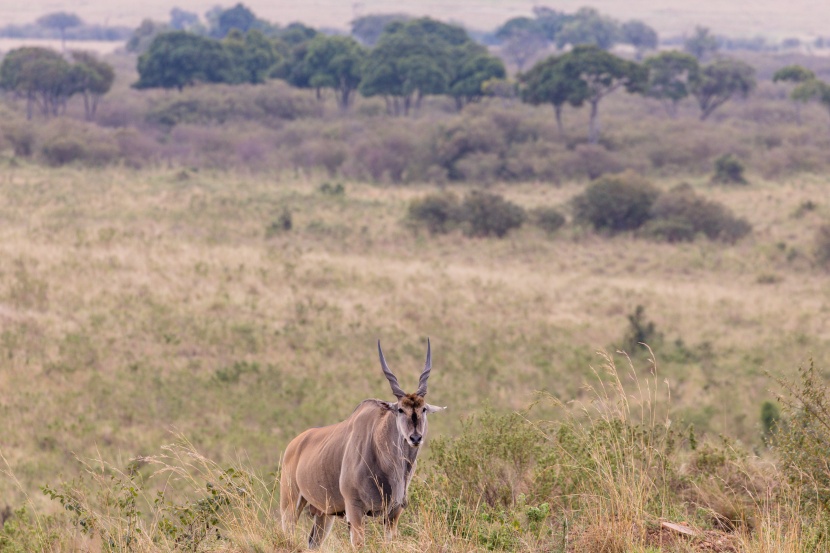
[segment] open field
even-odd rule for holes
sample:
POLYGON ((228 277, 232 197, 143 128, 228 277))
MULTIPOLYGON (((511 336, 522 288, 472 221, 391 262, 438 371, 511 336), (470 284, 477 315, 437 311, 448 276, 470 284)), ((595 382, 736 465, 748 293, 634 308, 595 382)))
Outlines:
MULTIPOLYGON (((587 4, 619 19, 642 19, 664 36, 679 35, 691 32, 696 24, 708 26, 716 33, 747 37, 760 34, 780 38, 790 36, 808 37, 821 36, 826 33, 825 22, 830 19, 830 7, 826 3, 803 0, 784 2, 773 0, 726 2, 707 1, 691 3, 674 0, 653 0, 622 3, 611 0, 562 0, 551 4, 555 9, 572 12, 587 4)), ((334 0, 316 0, 304 2, 271 2, 264 0, 251 0, 245 3, 261 17, 282 24, 299 21, 310 25, 345 29, 354 17, 374 13, 402 12, 461 22, 473 29, 485 30, 494 28, 512 17, 530 14, 534 5, 546 5, 525 0, 480 0, 448 3, 435 0, 409 0, 398 2, 383 0, 363 0, 359 2, 342 2, 334 0)), ((23 23, 32 21, 45 13, 61 10, 73 11, 89 22, 117 25, 137 25, 145 17, 166 21, 173 6, 202 14, 217 4, 212 0, 184 0, 177 2, 151 0, 137 4, 114 4, 105 0, 94 0, 69 7, 61 0, 37 0, 4 7, 4 15, 8 22, 23 23)))
MULTIPOLYGON (((0 364, 2 454, 26 491, 75 473, 75 458, 103 457, 124 467, 130 457, 154 453, 177 430, 217 462, 243 456, 262 471, 275 469, 287 440, 302 428, 338 421, 363 398, 389 396, 375 357, 374 340, 382 338, 390 364, 408 388, 414 383, 427 336, 433 340, 435 366, 430 395, 451 411, 433 421, 432 435, 457 432, 460 420, 489 404, 498 410, 526 408, 541 389, 566 402, 585 396, 582 388, 599 359, 592 352, 619 344, 635 306, 642 305, 665 338, 654 346, 660 373, 670 386, 677 425, 694 424, 699 435, 732 435, 751 449, 760 446, 760 405, 775 384, 763 371, 789 376, 811 354, 821 363, 830 353, 830 298, 826 273, 812 266, 809 256, 814 228, 827 214, 827 204, 806 213, 799 209, 808 199, 823 198, 827 180, 816 176, 728 189, 695 183, 703 195, 720 200, 755 226, 754 235, 733 246, 703 242, 671 246, 628 237, 608 239, 570 228, 551 238, 529 227, 500 240, 470 239, 454 234, 437 238, 415 233, 402 224, 408 201, 429 191, 423 187, 389 188, 347 182, 343 198, 319 193, 320 179, 288 180, 241 173, 108 169, 48 169, 7 163, 0 185, 2 228, 2 338, 0 364), (286 207, 293 214, 291 231, 268 231, 286 207)), ((531 184, 492 188, 523 206, 561 205, 582 186, 531 184)), ((3 477, 0 492, 11 504, 21 500, 20 491, 3 477)))
MULTIPOLYGON (((342 420, 366 397, 392 398, 376 357, 377 339, 405 389, 413 389, 429 336, 434 350, 429 402, 450 407, 431 418, 430 434, 412 490, 400 541, 383 546, 378 524, 370 527, 369 551, 707 552, 822 552, 830 541, 830 482, 826 464, 830 434, 826 368, 830 354, 830 219, 827 111, 816 103, 804 105, 798 118, 785 85, 770 82, 772 72, 789 63, 803 63, 826 80, 829 58, 744 54, 757 70, 760 85, 750 98, 731 101, 705 122, 689 99, 671 119, 653 99, 619 93, 603 101, 601 143, 585 143, 586 109, 566 108, 560 133, 549 106, 533 107, 508 98, 489 98, 458 111, 447 97, 431 97, 410 117, 388 116, 379 98, 359 98, 348 113, 338 112, 331 98, 274 81, 261 85, 198 85, 182 91, 135 91, 135 56, 114 55, 118 81, 90 123, 75 98, 61 116, 25 118, 23 101, 7 98, 0 112, 0 553, 83 551, 297 551, 299 541, 278 528, 276 478, 285 444, 301 430, 342 420), (573 199, 596 177, 627 171, 621 179, 649 181, 664 194, 679 188, 724 206, 751 224, 751 232, 733 244, 704 238, 678 243, 659 242, 643 230, 610 236, 575 223, 573 199), (406 217, 413 201, 444 191, 464 198, 473 191, 493 192, 529 210, 548 206, 568 215, 565 225, 548 235, 531 219, 502 239, 470 237, 458 229, 434 236, 406 217), (748 183, 712 184, 713 165, 728 154, 745 166, 748 183), (649 329, 648 346, 619 351, 633 330, 649 329), (679 536, 661 523, 686 523, 695 538, 679 536), (816 252, 818 229, 827 227, 826 254, 816 252), (819 373, 799 373, 814 360, 819 373), (790 407, 777 396, 800 396, 790 407), (824 410, 800 408, 813 400, 824 410)), ((327 550, 350 551, 344 525, 339 522, 327 550)))

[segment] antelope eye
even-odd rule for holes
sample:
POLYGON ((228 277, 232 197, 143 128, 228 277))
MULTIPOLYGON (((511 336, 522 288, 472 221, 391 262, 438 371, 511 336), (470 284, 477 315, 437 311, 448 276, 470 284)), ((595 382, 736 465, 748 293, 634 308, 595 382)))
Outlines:
POLYGON ((403 413, 404 412, 403 409, 399 408, 398 411, 399 413, 403 413))
POLYGON ((423 413, 427 413, 427 409, 426 407, 423 409, 423 413))

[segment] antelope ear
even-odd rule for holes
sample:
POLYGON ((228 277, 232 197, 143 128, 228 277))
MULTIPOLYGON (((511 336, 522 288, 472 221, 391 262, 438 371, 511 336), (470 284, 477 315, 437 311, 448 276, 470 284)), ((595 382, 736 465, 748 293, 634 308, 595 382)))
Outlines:
POLYGON ((442 407, 432 405, 428 404, 425 404, 426 411, 428 414, 433 413, 434 413, 446 410, 447 408, 446 406, 442 407))
POLYGON ((395 411, 397 408, 397 402, 385 402, 381 401, 382 406, 386 409, 387 409, 391 411, 395 411))

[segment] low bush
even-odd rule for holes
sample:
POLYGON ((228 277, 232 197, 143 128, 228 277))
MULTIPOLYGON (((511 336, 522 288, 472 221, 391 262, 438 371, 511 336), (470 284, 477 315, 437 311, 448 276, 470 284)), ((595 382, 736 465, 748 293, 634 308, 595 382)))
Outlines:
POLYGON ((830 387, 811 359, 809 366, 799 368, 799 381, 778 380, 784 391, 779 397, 787 421, 787 425, 779 425, 779 431, 776 436, 777 450, 783 461, 782 468, 792 484, 805 490, 801 497, 804 502, 815 507, 827 518, 830 511, 830 468, 827 463, 830 458, 830 387))
POLYGON ((479 191, 473 191, 466 196, 460 208, 465 234, 469 236, 478 237, 494 236, 502 238, 512 229, 520 227, 526 219, 526 213, 523 208, 505 199, 500 195, 479 191))
POLYGON ((566 218, 558 209, 551 207, 541 207, 533 209, 530 214, 533 224, 549 234, 553 234, 563 226, 566 222, 566 218))
POLYGON ((598 144, 578 144, 570 151, 561 154, 560 164, 562 172, 565 176, 572 178, 586 178, 594 180, 608 174, 618 173, 632 166, 622 160, 620 156, 598 144))
POLYGON ((407 215, 408 221, 416 226, 423 226, 432 234, 444 234, 450 231, 460 222, 460 203, 458 197, 452 193, 435 193, 412 201, 409 205, 407 215))
POLYGON ((830 223, 827 223, 820 226, 817 230, 815 236, 814 255, 816 260, 819 265, 825 268, 830 268, 830 223))
POLYGON ((342 167, 343 176, 357 180, 368 180, 378 182, 405 183, 415 179, 419 174, 419 169, 426 165, 422 151, 421 137, 412 124, 403 125, 384 129, 375 129, 360 133, 354 140, 349 140, 350 147, 342 167))
POLYGON ((719 240, 732 243, 751 232, 751 225, 745 220, 737 217, 726 207, 718 203, 701 198, 689 185, 681 185, 659 196, 651 209, 651 219, 644 228, 644 233, 649 236, 670 242, 692 241, 700 233, 712 240, 719 240))
POLYGON ((253 121, 273 126, 282 121, 311 117, 318 117, 322 115, 322 106, 308 95, 279 81, 272 81, 265 85, 218 85, 189 88, 174 96, 166 95, 157 100, 146 112, 146 121, 153 124, 171 127, 182 123, 195 124, 222 124, 230 122, 253 121))
POLYGON ((470 418, 462 422, 463 428, 459 436, 453 439, 442 437, 432 440, 431 455, 435 463, 436 471, 444 477, 449 497, 459 498, 469 506, 474 507, 482 500, 489 506, 511 507, 520 495, 532 492, 533 472, 544 443, 544 438, 533 425, 517 412, 500 415, 486 409, 478 418, 470 418))
POLYGON ((42 148, 42 153, 45 160, 52 166, 59 166, 68 164, 83 159, 86 154, 86 147, 82 142, 75 138, 67 136, 57 136, 46 142, 42 148))
POLYGON ((575 197, 573 201, 574 217, 577 222, 589 225, 597 230, 615 233, 638 229, 650 218, 652 206, 659 195, 659 191, 638 174, 630 171, 618 174, 606 176, 596 180, 588 186, 585 192, 575 197))
POLYGON ((715 172, 711 180, 713 183, 724 184, 747 184, 744 174, 745 167, 741 161, 731 154, 726 154, 716 159, 714 164, 715 172))
POLYGON ((632 356, 645 350, 643 344, 648 344, 655 347, 662 342, 662 333, 657 331, 655 323, 646 319, 645 314, 645 309, 643 305, 637 305, 633 313, 627 315, 628 325, 621 344, 621 349, 632 356))
POLYGON ((495 236, 502 239, 512 229, 520 227, 528 216, 524 209, 499 195, 480 191, 471 191, 461 203, 454 193, 434 193, 413 201, 408 205, 407 222, 416 227, 424 227, 432 234, 443 234, 460 227, 465 235, 473 237, 495 236))
POLYGON ((3 136, 11 145, 15 156, 22 157, 29 157, 34 153, 36 141, 36 135, 34 130, 34 126, 30 123, 19 121, 15 121, 4 124, 2 128, 3 136))

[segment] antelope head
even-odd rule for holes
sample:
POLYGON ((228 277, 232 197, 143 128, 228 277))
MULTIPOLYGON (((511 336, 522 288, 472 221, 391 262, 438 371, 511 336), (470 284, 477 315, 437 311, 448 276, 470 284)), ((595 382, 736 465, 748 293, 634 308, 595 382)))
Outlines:
POLYGON ((412 394, 406 394, 400 386, 396 377, 389 368, 385 360, 379 341, 378 342, 378 349, 381 366, 384 373, 397 400, 388 404, 389 409, 394 413, 398 430, 400 434, 411 447, 416 448, 420 446, 427 432, 427 414, 443 411, 447 407, 440 407, 427 404, 424 399, 427 393, 427 383, 431 370, 431 352, 430 343, 428 338, 426 360, 424 368, 420 376, 418 390, 412 394))

